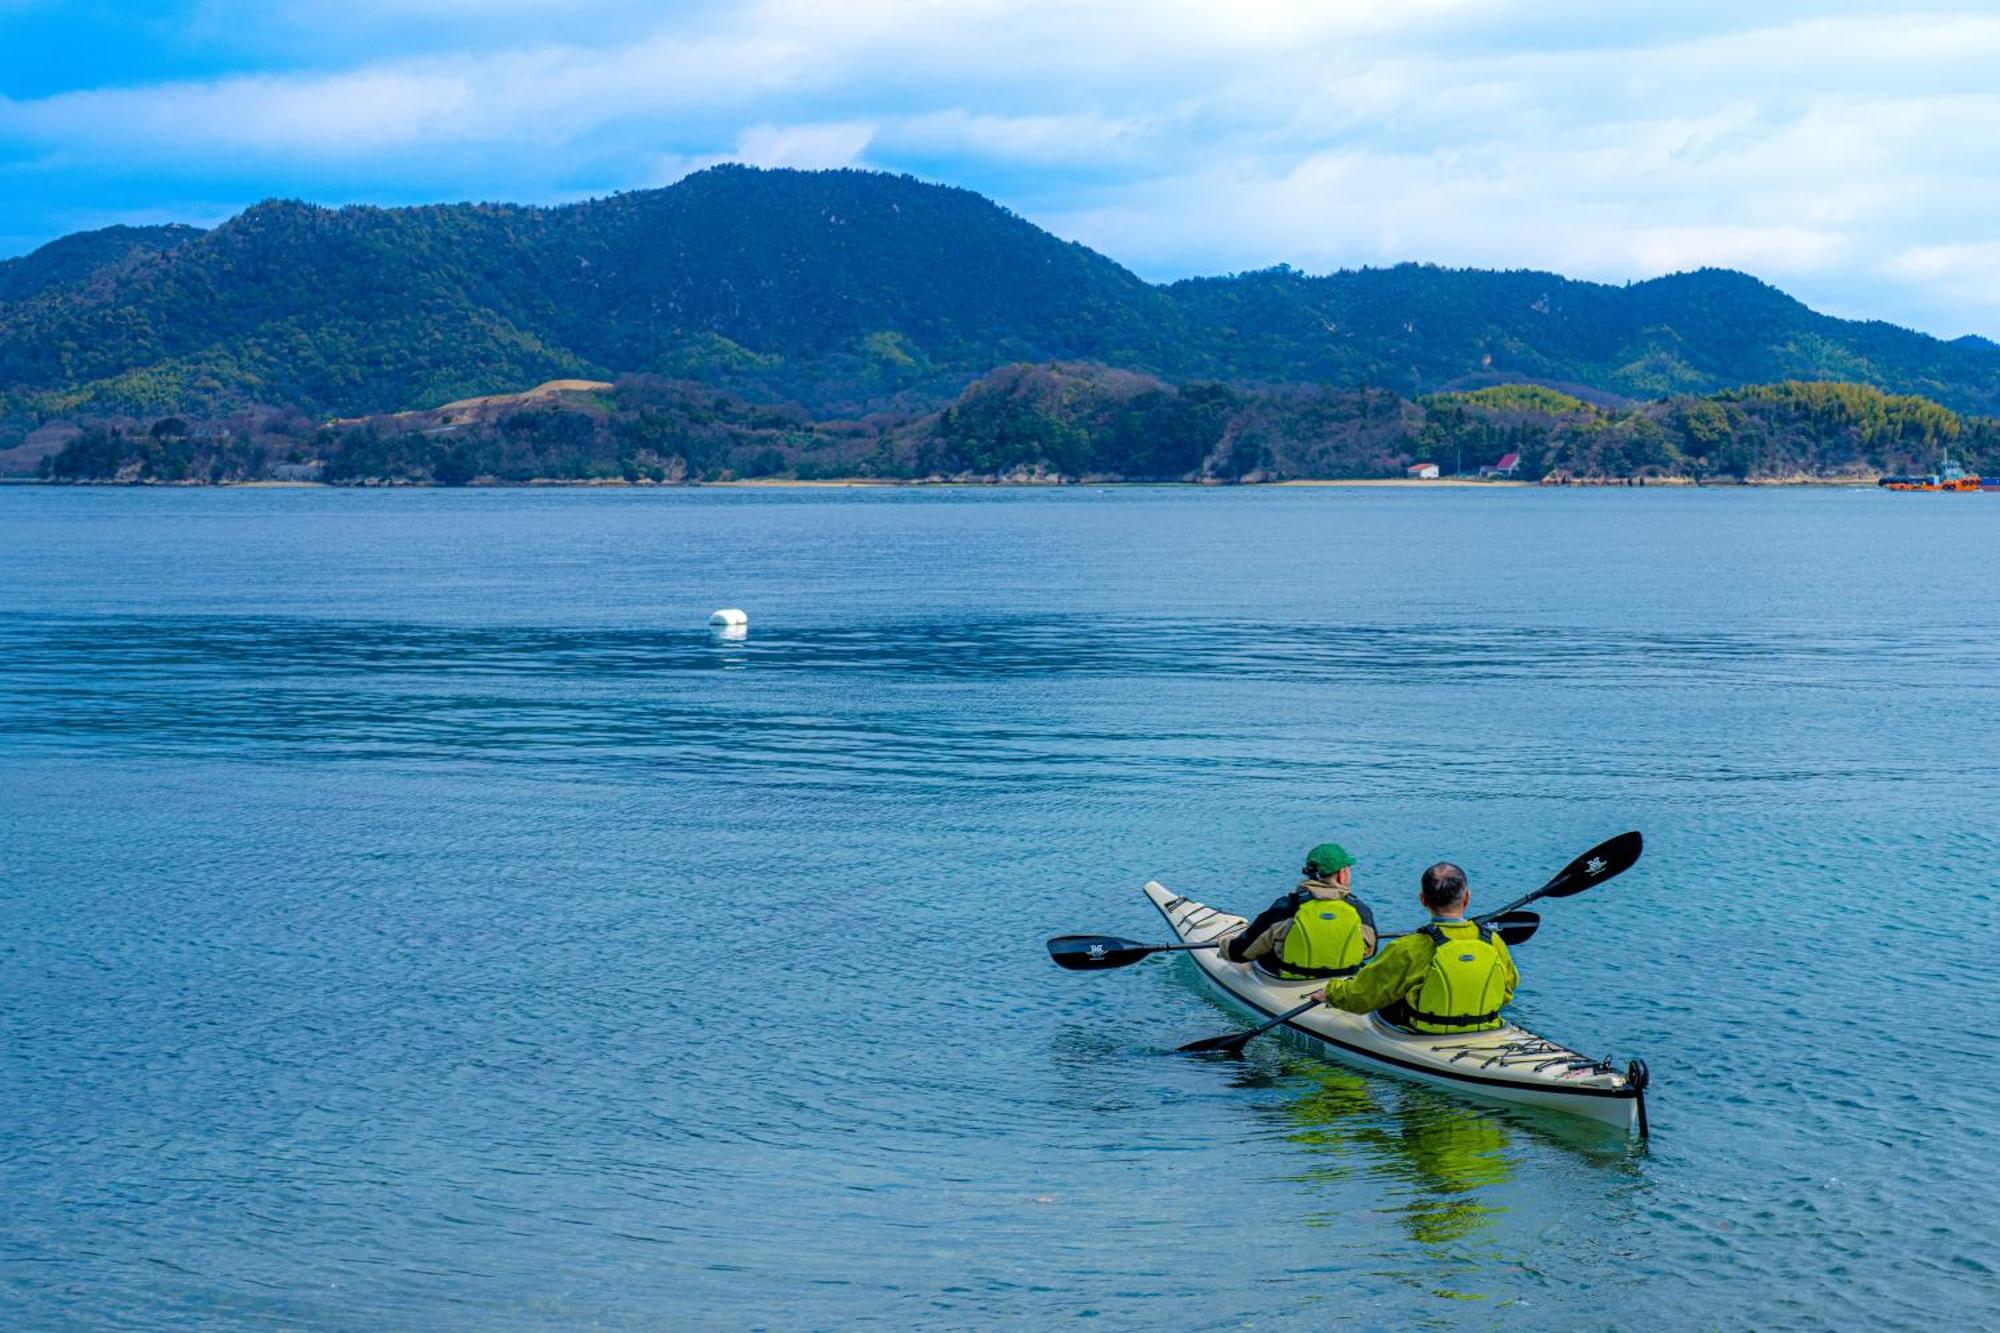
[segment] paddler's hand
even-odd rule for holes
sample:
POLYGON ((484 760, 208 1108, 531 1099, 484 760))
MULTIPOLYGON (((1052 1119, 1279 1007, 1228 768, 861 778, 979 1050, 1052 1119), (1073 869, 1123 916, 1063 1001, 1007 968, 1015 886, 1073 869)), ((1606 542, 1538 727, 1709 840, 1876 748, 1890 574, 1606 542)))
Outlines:
POLYGON ((1306 998, 1318 1004, 1325 1004, 1327 1001, 1326 987, 1324 986, 1309 993, 1306 998))
POLYGON ((1216 954, 1219 959, 1225 962, 1234 963, 1238 961, 1230 954, 1230 946, 1239 936, 1241 931, 1218 937, 1216 954))

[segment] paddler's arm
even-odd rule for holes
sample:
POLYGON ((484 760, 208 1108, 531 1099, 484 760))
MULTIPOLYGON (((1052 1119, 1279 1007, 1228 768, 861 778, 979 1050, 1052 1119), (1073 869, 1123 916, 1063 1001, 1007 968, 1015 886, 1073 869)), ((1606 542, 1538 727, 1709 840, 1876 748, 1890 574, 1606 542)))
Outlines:
POLYGON ((1378 933, 1371 910, 1363 900, 1350 894, 1347 900, 1361 918, 1362 932, 1364 943, 1364 958, 1373 956, 1378 940, 1378 933))
POLYGON ((1260 950, 1257 954, 1246 952, 1249 946, 1265 937, 1272 926, 1290 919, 1297 912, 1298 902, 1295 894, 1287 893, 1264 910, 1240 932, 1231 938, 1220 951, 1229 961, 1246 962, 1269 949, 1260 950))
POLYGON ((1492 940, 1501 961, 1505 989, 1501 1003, 1502 1007, 1513 1000, 1520 979, 1518 971, 1512 959, 1509 947, 1496 931, 1492 940))
POLYGON ((1332 981, 1314 995, 1329 1006, 1355 1013, 1369 1013, 1402 997, 1419 982, 1429 963, 1429 941, 1421 935, 1406 935, 1391 942, 1354 977, 1332 981))

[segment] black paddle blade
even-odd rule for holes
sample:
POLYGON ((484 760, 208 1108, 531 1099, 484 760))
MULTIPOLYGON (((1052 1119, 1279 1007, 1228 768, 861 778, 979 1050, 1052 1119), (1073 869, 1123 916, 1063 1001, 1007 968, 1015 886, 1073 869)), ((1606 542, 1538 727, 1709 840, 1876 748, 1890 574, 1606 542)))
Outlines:
POLYGON ((1189 1043, 1178 1048, 1179 1053, 1219 1053, 1239 1055, 1250 1040, 1314 1009, 1319 1002, 1315 1000, 1308 1001, 1273 1018, 1257 1027, 1236 1033, 1189 1043))
POLYGON ((1093 935, 1054 937, 1047 942, 1048 953, 1056 964, 1068 970, 1083 971, 1122 967, 1138 961, 1156 951, 1156 947, 1117 937, 1093 935))
POLYGON ((1179 1053, 1200 1054, 1224 1054, 1240 1056, 1249 1040, 1264 1029, 1258 1029, 1190 1042, 1177 1048, 1179 1053))
POLYGON ((1583 854, 1566 866, 1540 891, 1538 896, 1556 898, 1573 895, 1624 872, 1637 862, 1643 849, 1643 837, 1638 831, 1631 831, 1612 838, 1583 854))

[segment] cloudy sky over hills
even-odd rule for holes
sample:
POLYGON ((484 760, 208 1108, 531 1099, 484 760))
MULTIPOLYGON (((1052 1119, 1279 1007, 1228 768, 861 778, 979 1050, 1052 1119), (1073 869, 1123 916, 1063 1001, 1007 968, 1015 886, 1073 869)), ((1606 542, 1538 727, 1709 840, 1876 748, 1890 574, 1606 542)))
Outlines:
POLYGON ((1832 313, 1886 318, 1946 335, 2000 332, 2000 12, 1989 4, 1589 4, 1470 0, 1003 3, 882 0, 661 5, 616 1, 390 0, 184 0, 139 4, 0 0, 0 257, 69 231, 119 221, 216 221, 266 195, 384 204, 467 198, 549 202, 666 183, 711 162, 888 168, 971 187, 1156 279, 1290 263, 1311 270, 1416 259, 1622 281, 1710 263, 1748 269, 1832 313))

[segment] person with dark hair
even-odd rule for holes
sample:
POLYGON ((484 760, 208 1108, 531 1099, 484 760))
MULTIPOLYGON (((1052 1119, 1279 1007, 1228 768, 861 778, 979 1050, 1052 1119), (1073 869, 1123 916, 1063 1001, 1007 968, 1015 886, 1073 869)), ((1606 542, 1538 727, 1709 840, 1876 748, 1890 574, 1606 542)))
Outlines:
POLYGON ((1307 855, 1302 880, 1294 890, 1280 897, 1239 933, 1223 942, 1220 957, 1235 963, 1253 962, 1270 975, 1289 980, 1351 977, 1374 951, 1376 932, 1371 909, 1352 893, 1353 858, 1340 844, 1328 842, 1314 847, 1307 855))
POLYGON ((1454 863, 1440 861, 1423 871, 1419 898, 1432 920, 1420 930, 1393 940, 1374 960, 1349 979, 1332 981, 1311 996, 1332 1007, 1355 1013, 1376 1012, 1383 1021, 1420 1033, 1445 1034, 1490 1030, 1504 1026, 1499 1012, 1513 997, 1520 979, 1506 944, 1496 932, 1465 918, 1470 899, 1466 873, 1454 863))

